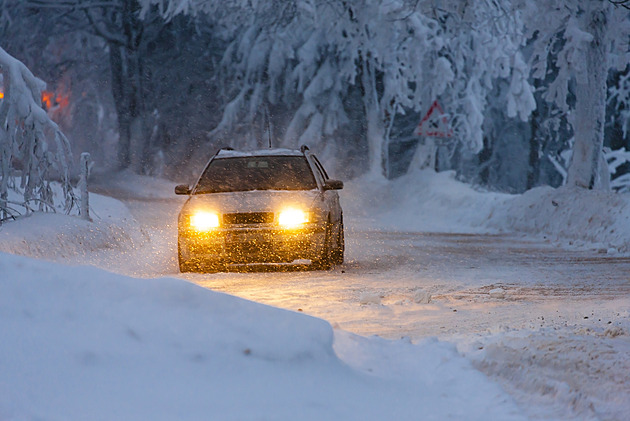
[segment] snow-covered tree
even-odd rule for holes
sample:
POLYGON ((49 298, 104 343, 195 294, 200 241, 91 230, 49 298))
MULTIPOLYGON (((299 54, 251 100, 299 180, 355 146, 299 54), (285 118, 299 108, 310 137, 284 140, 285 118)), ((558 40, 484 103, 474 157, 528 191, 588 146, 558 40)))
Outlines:
POLYGON ((35 74, 47 82, 43 103, 50 116, 67 136, 74 151, 88 151, 96 160, 95 165, 116 165, 115 144, 117 138, 116 111, 112 100, 107 44, 101 39, 85 31, 72 30, 75 21, 58 9, 29 7, 28 2, 17 2, 9 0, 0 0, 0 38, 6 51, 21 61, 35 74))
POLYGON ((537 1, 520 1, 519 8, 525 17, 527 37, 533 41, 532 70, 534 77, 543 80, 552 72, 548 64, 553 65, 556 76, 545 88, 545 100, 552 102, 568 115, 572 124, 575 138, 571 162, 568 169, 567 184, 585 188, 608 188, 609 174, 602 154, 607 94, 607 77, 610 69, 623 70, 629 62, 628 43, 630 32, 629 11, 607 0, 541 0, 537 1), (568 100, 572 92, 575 96, 575 107, 570 106, 568 100), (573 82, 576 88, 569 89, 573 82))
POLYGON ((51 18, 70 31, 83 31, 99 38, 105 42, 109 58, 109 69, 111 73, 111 91, 116 109, 118 124, 118 140, 117 163, 120 168, 130 168, 139 173, 143 172, 148 155, 145 149, 145 139, 149 137, 149 129, 147 121, 152 113, 147 111, 144 85, 145 81, 143 48, 146 44, 147 33, 155 34, 161 27, 162 19, 153 19, 139 20, 140 5, 136 0, 113 0, 109 1, 91 0, 69 0, 65 1, 47 0, 26 0, 21 6, 30 10, 45 11, 51 18))
MULTIPOLYGON (((448 146, 458 157, 469 157, 480 152, 484 145, 484 119, 488 111, 490 97, 502 100, 501 104, 494 104, 502 109, 507 117, 525 121, 536 107, 532 88, 528 82, 529 72, 521 51, 524 40, 520 13, 513 11, 510 1, 491 1, 473 2, 448 1, 444 2, 424 2, 424 11, 439 24, 444 46, 439 51, 431 53, 433 63, 436 59, 448 60, 453 76, 440 96, 440 103, 449 115, 457 144, 448 146), (492 95, 498 81, 503 85, 507 85, 500 96, 492 95)), ((428 86, 445 79, 444 72, 438 67, 434 72, 426 71, 428 86)), ((421 162, 426 158, 418 156, 427 152, 426 148, 418 148, 414 161, 421 162)), ((423 113, 429 108, 430 102, 423 106, 423 113)))
POLYGON ((27 60, 33 70, 53 86, 64 86, 69 93, 69 105, 64 110, 63 119, 58 119, 60 109, 55 110, 55 119, 70 139, 74 150, 89 151, 97 164, 109 168, 129 168, 136 172, 155 173, 156 167, 164 167, 164 160, 171 171, 184 167, 209 129, 217 124, 220 102, 216 100, 213 67, 224 45, 213 43, 213 28, 200 19, 195 22, 183 16, 167 22, 151 8, 140 18, 137 1, 58 0, 26 0, 22 2, 0 0, 0 39, 7 39, 7 50, 20 59, 27 60))
POLYGON ((0 104, 0 221, 13 217, 19 212, 16 208, 23 208, 27 213, 34 210, 55 211, 57 205, 50 184, 53 177, 61 182, 63 197, 59 204, 68 213, 74 204, 74 196, 69 180, 71 156, 70 146, 67 139, 41 106, 41 96, 46 84, 34 76, 26 66, 0 48, 0 70, 2 78, 3 94, 0 104), (10 200, 9 190, 21 193, 22 201, 10 200))
POLYGON ((231 40, 221 63, 228 101, 220 124, 211 132, 211 136, 222 136, 239 124, 249 127, 270 108, 282 105, 291 112, 282 137, 285 145, 320 142, 333 139, 340 128, 353 122, 349 119, 346 99, 359 89, 363 109, 369 168, 374 175, 382 173, 389 133, 396 116, 409 111, 424 112, 439 96, 453 117, 456 135, 462 146, 472 150, 481 149, 483 114, 486 96, 492 88, 492 80, 497 77, 510 78, 512 82, 507 107, 509 113, 525 118, 534 107, 532 92, 527 82, 528 70, 518 50, 522 41, 519 16, 511 14, 508 1, 484 1, 474 5, 453 0, 444 2, 395 0, 386 2, 375 0, 318 1, 308 0, 270 1, 266 2, 195 0, 144 0, 145 8, 157 4, 161 12, 168 17, 181 13, 207 13, 218 18, 227 29, 231 40))

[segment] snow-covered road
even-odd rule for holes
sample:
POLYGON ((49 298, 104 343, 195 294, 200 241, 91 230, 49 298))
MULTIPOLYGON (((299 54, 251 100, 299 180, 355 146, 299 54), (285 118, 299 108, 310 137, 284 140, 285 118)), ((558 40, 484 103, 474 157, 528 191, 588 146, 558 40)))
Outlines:
MULTIPOLYGON (((102 190, 126 203, 99 201, 93 212, 99 224, 85 227, 55 215, 40 215, 37 221, 4 227, 3 251, 75 264, 86 264, 138 278, 174 277, 250 300, 323 318, 337 328, 338 354, 348 351, 345 331, 390 339, 406 338, 417 344, 432 338, 451 343, 480 370, 508 391, 529 418, 626 420, 630 409, 630 262, 627 252, 624 197, 582 199, 569 222, 557 218, 564 205, 577 199, 571 191, 537 190, 528 197, 475 192, 444 175, 421 173, 415 179, 381 185, 358 183, 344 190, 347 251, 345 264, 330 271, 311 271, 299 266, 276 268, 261 266, 223 273, 179 274, 176 258, 176 217, 184 198, 174 196, 166 182, 146 178, 146 186, 135 180, 107 180, 102 190), (527 226, 527 218, 550 234, 548 238, 510 234, 490 234, 495 226, 527 226), (578 229, 586 229, 584 237, 600 237, 600 243, 567 245, 557 233, 579 239, 578 229), (375 203, 370 197, 375 194, 383 199, 375 203), (500 219, 490 220, 490 215, 500 215, 500 219), (93 247, 82 250, 86 242, 93 247), (398 203, 394 208, 384 203, 398 203)), ((344 361, 351 362, 355 355, 344 355, 344 361)))
MULTIPOLYGON (((119 272, 140 277, 177 276, 208 288, 278 307, 306 313, 329 321, 333 326, 362 335, 376 335, 393 339, 407 337, 414 342, 432 336, 458 344, 459 351, 473 360, 477 367, 500 383, 535 417, 623 419, 630 407, 630 299, 630 258, 594 250, 565 249, 512 235, 415 233, 366 229, 367 222, 347 217, 347 255, 345 264, 330 271, 310 271, 296 265, 282 268, 261 266, 224 273, 179 274, 176 267, 175 248, 176 235, 175 218, 181 202, 177 200, 145 200, 126 200, 127 205, 151 240, 138 248, 114 269, 119 272)), ((92 263, 108 267, 115 252, 109 251, 99 257, 91 255, 92 263)))
MULTIPOLYGON (((630 257, 609 255, 593 250, 569 250, 511 235, 424 233, 366 230, 364 221, 347 218, 347 243, 346 264, 331 271, 312 271, 302 266, 271 266, 235 267, 224 273, 179 274, 176 263, 176 217, 181 200, 125 200, 129 208, 151 239, 146 245, 134 251, 139 255, 114 268, 117 272, 140 277, 177 276, 203 286, 274 306, 307 313, 323 318, 344 329, 365 335, 373 334, 389 338, 410 337, 414 339, 432 335, 449 336, 461 333, 486 333, 501 328, 517 328, 569 326, 600 327, 605 328, 612 324, 630 295, 630 257), (616 300, 623 300, 619 307, 614 304, 616 300)), ((107 251, 100 266, 107 266, 110 255, 107 251)))

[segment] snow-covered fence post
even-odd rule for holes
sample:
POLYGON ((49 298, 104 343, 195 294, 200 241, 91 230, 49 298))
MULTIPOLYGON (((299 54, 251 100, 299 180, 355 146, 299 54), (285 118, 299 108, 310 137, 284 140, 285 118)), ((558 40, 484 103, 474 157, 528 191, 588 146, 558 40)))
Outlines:
POLYGON ((86 220, 90 220, 89 211, 89 203, 88 182, 89 170, 90 158, 90 154, 86 152, 81 154, 80 164, 81 170, 79 183, 80 195, 81 195, 80 202, 80 214, 82 219, 86 220))

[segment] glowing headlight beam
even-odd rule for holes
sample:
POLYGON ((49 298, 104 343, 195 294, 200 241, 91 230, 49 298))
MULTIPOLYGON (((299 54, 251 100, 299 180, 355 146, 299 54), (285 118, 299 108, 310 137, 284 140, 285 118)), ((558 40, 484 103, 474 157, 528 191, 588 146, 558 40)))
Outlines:
POLYGON ((279 213, 278 224, 286 228, 292 228, 297 227, 305 223, 309 222, 308 213, 298 209, 286 209, 279 213))
POLYGON ((204 211, 198 211, 190 216, 190 223, 191 227, 198 231, 207 231, 219 227, 219 216, 215 213, 204 211))

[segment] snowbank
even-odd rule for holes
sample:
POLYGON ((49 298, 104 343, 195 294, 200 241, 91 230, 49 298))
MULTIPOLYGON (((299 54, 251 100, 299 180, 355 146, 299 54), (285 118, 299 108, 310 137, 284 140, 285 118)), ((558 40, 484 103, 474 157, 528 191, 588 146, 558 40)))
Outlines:
POLYGON ((147 236, 143 233, 125 205, 119 201, 111 198, 95 194, 90 194, 90 214, 93 221, 86 221, 77 216, 70 216, 59 213, 42 213, 38 212, 14 221, 7 222, 0 226, 0 251, 9 253, 53 260, 92 253, 96 250, 114 248, 127 249, 137 247, 147 241, 147 236))
POLYGON ((387 180, 383 178, 361 178, 347 182, 341 194, 345 217, 350 218, 359 226, 367 228, 423 232, 474 233, 484 233, 490 231, 488 220, 495 211, 511 199, 511 195, 496 193, 481 193, 455 179, 455 173, 450 171, 438 173, 430 170, 420 170, 393 180, 387 180))
POLYGON ((377 228, 402 231, 465 233, 521 233, 534 236, 548 241, 579 247, 595 248, 608 253, 630 253, 630 194, 617 193, 568 188, 541 187, 533 189, 521 195, 513 195, 491 192, 482 192, 456 180, 453 172, 436 173, 427 169, 411 173, 394 180, 362 178, 346 183, 347 187, 341 194, 346 218, 352 218, 354 225, 367 229, 377 228))
POLYGON ((630 194, 596 191, 565 187, 554 189, 547 186, 530 190, 523 194, 512 197, 503 207, 498 208, 489 222, 489 227, 495 227, 504 231, 514 231, 532 234, 554 241, 576 246, 594 247, 611 254, 630 253, 630 194))
POLYGON ((375 338, 362 338, 343 332, 335 333, 327 322, 304 315, 257 304, 174 279, 134 279, 90 267, 72 267, 0 253, 0 376, 0 420, 40 419, 141 420, 204 419, 342 420, 491 419, 522 419, 512 399, 459 355, 453 346, 433 340, 414 345, 406 341, 391 342, 375 338))
MULTIPOLYGON (((511 330, 484 337, 484 347, 478 341, 460 347, 461 352, 473 361, 475 366, 498 381, 521 404, 527 407, 528 415, 534 419, 628 420, 629 408, 627 375, 630 371, 630 361, 627 357, 630 352, 630 343, 623 328, 611 324, 606 330, 591 329, 559 330, 555 328, 542 328, 538 330, 511 330)), ((620 310, 627 316, 628 310, 620 310)))

